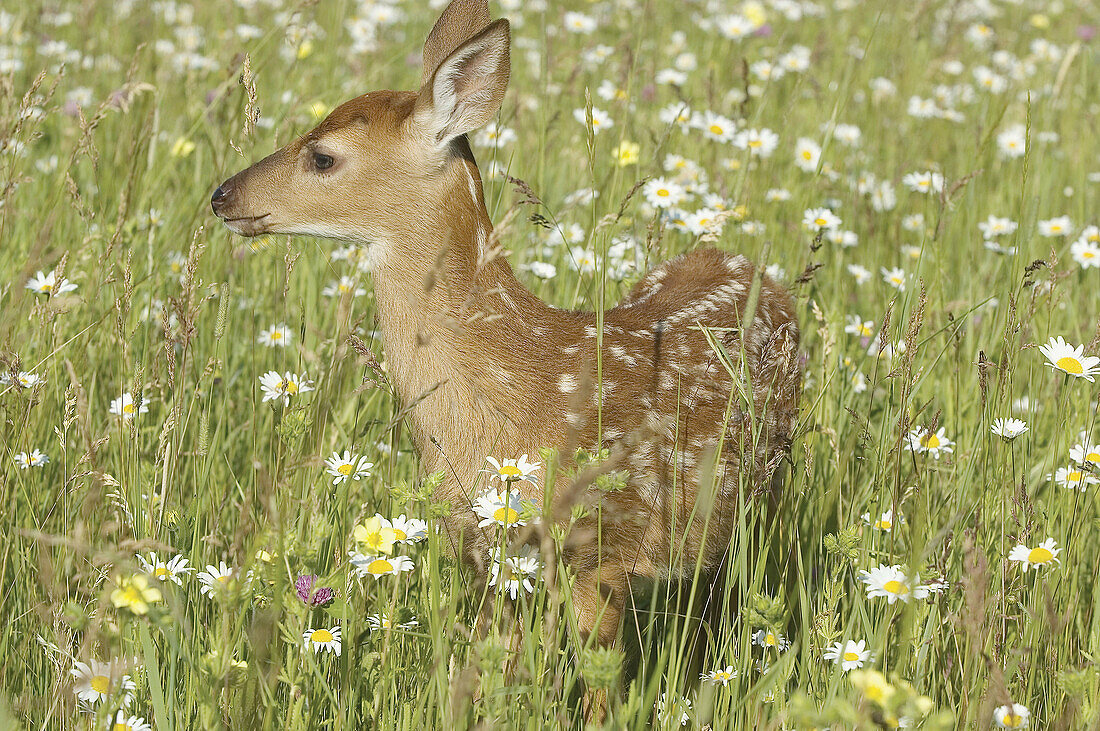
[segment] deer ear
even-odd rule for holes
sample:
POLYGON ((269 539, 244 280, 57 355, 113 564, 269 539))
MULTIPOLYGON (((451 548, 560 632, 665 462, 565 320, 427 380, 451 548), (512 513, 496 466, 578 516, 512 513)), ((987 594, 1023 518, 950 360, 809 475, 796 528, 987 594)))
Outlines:
POLYGON ((452 0, 443 11, 426 39, 422 54, 423 66, 421 85, 426 84, 444 59, 468 39, 472 37, 490 24, 491 19, 487 0, 452 0))
POLYGON ((442 146, 455 137, 479 128, 493 118, 501 106, 510 76, 510 42, 508 21, 500 18, 460 45, 441 62, 428 81, 422 86, 414 108, 414 117, 438 145, 442 146))

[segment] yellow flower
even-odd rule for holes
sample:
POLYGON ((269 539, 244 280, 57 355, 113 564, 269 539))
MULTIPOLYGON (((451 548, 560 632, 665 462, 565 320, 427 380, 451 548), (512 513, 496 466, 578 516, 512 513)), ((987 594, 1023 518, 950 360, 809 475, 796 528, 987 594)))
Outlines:
POLYGON ((1050 25, 1050 20, 1047 15, 1040 13, 1036 13, 1029 17, 1029 23, 1034 27, 1040 29, 1047 29, 1050 25))
POLYGON ((328 112, 328 106, 324 103, 320 101, 315 101, 310 105, 309 109, 311 116, 316 120, 320 120, 326 116, 328 112))
POLYGON ((396 534, 389 521, 378 514, 367 520, 361 525, 356 525, 353 530, 353 538, 357 544, 365 547, 367 553, 374 555, 381 554, 391 554, 396 540, 396 534))
POLYGON ((112 604, 117 608, 125 608, 135 614, 142 615, 146 614, 150 605, 162 601, 163 597, 159 589, 149 585, 148 578, 143 574, 135 574, 127 578, 116 581, 117 587, 111 594, 112 604))
POLYGON ((755 0, 751 0, 742 4, 741 12, 744 16, 755 28, 759 28, 765 24, 767 20, 766 12, 764 4, 755 0))
POLYGON ((894 688, 881 673, 875 670, 854 670, 848 675, 853 685, 860 690, 865 698, 881 706, 887 705, 890 699, 895 692, 894 688))
POLYGON ((312 54, 314 47, 312 41, 308 40, 305 40, 298 46, 296 54, 298 60, 303 60, 312 54))
POLYGON ((174 141, 170 153, 173 157, 183 158, 188 156, 195 150, 195 143, 187 138, 181 136, 174 141))
POLYGON ((615 157, 618 165, 623 166, 637 164, 640 156, 640 145, 636 143, 624 140, 614 149, 612 153, 615 157))

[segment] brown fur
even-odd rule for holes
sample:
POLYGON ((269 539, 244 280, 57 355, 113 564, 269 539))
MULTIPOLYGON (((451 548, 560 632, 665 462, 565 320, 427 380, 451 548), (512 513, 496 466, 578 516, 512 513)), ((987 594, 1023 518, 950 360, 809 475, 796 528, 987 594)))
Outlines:
MULTIPOLYGON (((650 271, 616 308, 605 312, 602 336, 602 381, 597 381, 597 314, 559 310, 544 304, 517 281, 508 262, 489 253, 492 227, 484 204, 480 177, 459 129, 432 127, 434 72, 419 93, 377 91, 342 104, 315 130, 224 183, 214 209, 238 233, 305 233, 373 243, 379 255, 372 268, 388 371, 403 403, 417 402, 408 419, 425 469, 448 475, 441 496, 454 510, 444 521, 449 537, 483 576, 494 532, 480 530, 470 507, 484 485, 485 456, 513 457, 556 446, 566 461, 573 447, 610 448, 614 467, 628 474, 626 489, 602 496, 586 484, 556 486, 552 515, 565 516, 574 502, 588 502, 593 510, 568 547, 566 558, 576 575, 573 599, 581 632, 607 644, 616 640, 631 576, 670 578, 715 569, 727 552, 738 511, 748 491, 766 489, 792 438, 799 400, 798 331, 791 300, 781 287, 742 258, 706 248, 685 254, 650 271), (318 150, 337 160, 326 175, 310 170, 311 155, 318 150), (728 356, 724 363, 702 330, 710 328, 728 356), (600 541, 593 540, 598 514, 600 541), (437 147, 440 133, 451 141, 437 147)), ((489 50, 468 56, 478 78, 459 89, 468 116, 478 120, 497 110, 508 70, 497 68, 502 47, 507 64, 507 26, 500 21, 477 32, 488 12, 471 19, 452 3, 425 46, 425 60, 466 54, 476 40, 489 50)), ((541 503, 543 486, 519 483, 525 498, 541 503)), ((602 698, 591 696, 588 715, 602 716, 602 698)))

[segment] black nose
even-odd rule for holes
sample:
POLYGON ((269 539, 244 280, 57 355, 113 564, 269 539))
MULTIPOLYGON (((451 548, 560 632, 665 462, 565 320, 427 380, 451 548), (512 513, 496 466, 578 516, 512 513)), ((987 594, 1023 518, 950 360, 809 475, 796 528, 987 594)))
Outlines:
POLYGON ((211 196, 211 206, 214 213, 218 214, 219 205, 225 201, 229 194, 229 189, 223 184, 218 187, 211 196))

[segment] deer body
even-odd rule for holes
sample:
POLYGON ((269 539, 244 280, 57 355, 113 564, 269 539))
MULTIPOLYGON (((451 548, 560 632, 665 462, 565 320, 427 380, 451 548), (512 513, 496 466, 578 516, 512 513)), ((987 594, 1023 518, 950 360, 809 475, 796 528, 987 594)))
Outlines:
MULTIPOLYGON (((369 243, 380 326, 389 374, 403 404, 413 404, 408 420, 425 469, 447 474, 441 497, 453 506, 445 523, 449 539, 482 574, 496 535, 479 529, 471 505, 486 483, 479 473, 487 456, 516 457, 554 446, 565 460, 577 448, 610 448, 612 467, 627 474, 625 489, 606 494, 556 485, 551 515, 565 515, 577 500, 593 506, 600 538, 569 543, 565 558, 576 573, 574 601, 582 634, 614 642, 631 576, 665 578, 714 569, 725 555, 745 492, 766 488, 792 437, 799 395, 798 332, 791 300, 781 288, 742 257, 702 248, 652 269, 599 324, 596 313, 555 310, 526 290, 494 248, 478 170, 464 138, 498 111, 508 79, 508 22, 489 22, 486 0, 455 0, 443 13, 424 48, 424 82, 419 92, 374 92, 345 103, 309 134, 221 184, 211 201, 215 211, 237 233, 303 233, 369 243), (703 329, 725 346, 721 359, 703 329)), ((543 485, 520 483, 525 498, 542 504, 543 485)))

